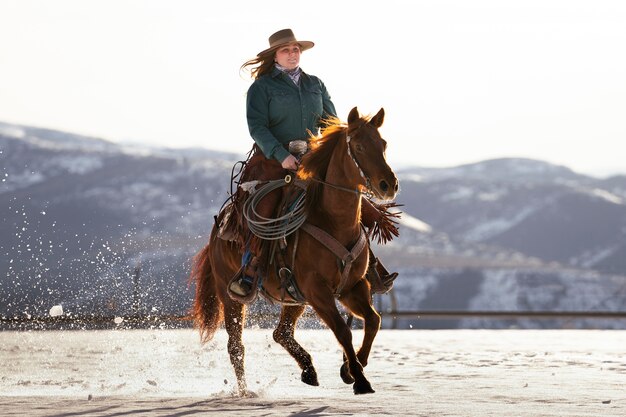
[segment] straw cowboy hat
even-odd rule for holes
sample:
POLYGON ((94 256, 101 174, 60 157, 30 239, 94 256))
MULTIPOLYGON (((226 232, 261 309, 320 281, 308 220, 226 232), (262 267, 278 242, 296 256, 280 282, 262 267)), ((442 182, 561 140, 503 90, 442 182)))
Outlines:
POLYGON ((314 46, 314 43, 310 41, 305 41, 297 40, 292 30, 290 29, 284 29, 272 34, 269 38, 269 48, 266 49, 258 53, 257 56, 260 56, 265 53, 271 50, 276 49, 281 46, 293 42, 297 42, 300 46, 302 51, 308 50, 314 46))

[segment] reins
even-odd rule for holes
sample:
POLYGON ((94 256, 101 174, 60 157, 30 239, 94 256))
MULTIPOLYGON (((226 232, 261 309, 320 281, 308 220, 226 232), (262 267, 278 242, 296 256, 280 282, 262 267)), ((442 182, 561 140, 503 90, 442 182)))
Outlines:
POLYGON ((353 189, 336 185, 317 178, 311 177, 309 180, 326 185, 339 190, 348 192, 353 193, 359 195, 365 195, 366 197, 370 197, 372 196, 371 191, 370 192, 368 188, 368 191, 364 192, 358 189, 353 189))

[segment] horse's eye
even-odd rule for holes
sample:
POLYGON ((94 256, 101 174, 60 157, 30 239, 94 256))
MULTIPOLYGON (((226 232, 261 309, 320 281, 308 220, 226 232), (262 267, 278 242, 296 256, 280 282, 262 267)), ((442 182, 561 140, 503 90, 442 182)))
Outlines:
POLYGON ((365 149, 361 144, 357 143, 356 146, 356 151, 359 152, 363 152, 365 149))

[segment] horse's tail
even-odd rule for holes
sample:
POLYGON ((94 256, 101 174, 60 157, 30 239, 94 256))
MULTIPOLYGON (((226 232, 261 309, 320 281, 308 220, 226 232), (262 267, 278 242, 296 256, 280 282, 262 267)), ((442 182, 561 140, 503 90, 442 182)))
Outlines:
POLYGON ((199 328, 202 344, 211 340, 223 319, 223 312, 222 303, 218 296, 217 291, 215 278, 213 274, 209 255, 210 247, 210 242, 194 257, 190 278, 190 283, 195 282, 196 286, 194 303, 191 312, 195 327, 199 328))

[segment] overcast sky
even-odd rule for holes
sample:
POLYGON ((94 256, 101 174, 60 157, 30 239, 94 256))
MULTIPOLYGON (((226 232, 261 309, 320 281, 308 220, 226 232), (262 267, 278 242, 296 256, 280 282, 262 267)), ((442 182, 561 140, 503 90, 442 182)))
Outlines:
POLYGON ((593 0, 485 1, 454 0, 404 1, 389 0, 244 2, 165 0, 0 0, 0 121, 54 128, 108 139, 178 147, 197 146, 245 154, 252 144, 245 122, 245 94, 252 80, 238 71, 242 63, 266 47, 269 34, 290 26, 300 39, 314 41, 316 46, 302 55, 301 68, 325 81, 342 120, 355 105, 364 113, 374 114, 383 106, 387 115, 382 131, 389 143, 388 158, 393 165, 448 166, 500 157, 529 157, 567 166, 579 172, 602 175, 626 170, 626 2, 593 0))

